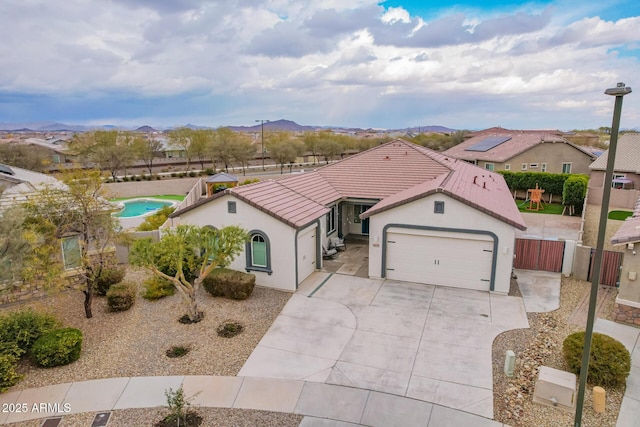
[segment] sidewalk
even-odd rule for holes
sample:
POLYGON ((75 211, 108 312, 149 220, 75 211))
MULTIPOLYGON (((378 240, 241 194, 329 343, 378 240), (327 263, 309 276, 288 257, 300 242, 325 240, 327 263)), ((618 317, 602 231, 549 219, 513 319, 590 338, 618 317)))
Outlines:
POLYGON ((0 424, 4 424, 54 416, 86 412, 98 412, 122 409, 166 406, 165 390, 178 388, 182 386, 187 396, 195 396, 191 402, 195 406, 249 409, 294 413, 306 416, 299 426, 306 427, 407 426, 440 427, 503 427, 503 424, 475 415, 426 402, 384 393, 349 387, 293 380, 245 377, 185 376, 169 376, 165 377, 126 377, 61 384, 34 389, 12 392, 0 395, 0 405, 11 404, 26 404, 28 411, 20 413, 0 413, 0 424), (33 404, 49 403, 50 408, 61 412, 45 412, 33 411, 33 404))

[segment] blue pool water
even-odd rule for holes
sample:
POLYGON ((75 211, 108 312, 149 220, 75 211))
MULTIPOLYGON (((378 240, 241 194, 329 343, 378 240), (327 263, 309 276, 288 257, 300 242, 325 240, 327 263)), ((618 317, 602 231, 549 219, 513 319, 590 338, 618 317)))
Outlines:
POLYGON ((115 215, 122 218, 135 217, 153 213, 163 207, 170 206, 174 203, 164 201, 144 199, 145 200, 140 200, 124 201, 124 209, 115 215))

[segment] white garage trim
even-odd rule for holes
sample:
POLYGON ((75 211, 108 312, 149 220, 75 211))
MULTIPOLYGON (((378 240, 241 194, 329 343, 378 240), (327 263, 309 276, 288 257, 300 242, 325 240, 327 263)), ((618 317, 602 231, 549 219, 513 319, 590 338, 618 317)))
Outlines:
POLYGON ((387 233, 390 228, 394 228, 414 230, 422 230, 457 233, 480 235, 490 236, 493 241, 493 249, 491 267, 490 285, 489 290, 494 292, 496 268, 498 251, 498 236, 493 232, 486 230, 464 229, 440 227, 406 224, 396 224, 393 223, 384 225, 382 232, 382 241, 381 278, 386 278, 387 248, 387 233))
POLYGON ((312 228, 316 230, 315 254, 315 261, 316 269, 320 268, 322 260, 321 259, 321 249, 320 251, 321 243, 321 235, 320 219, 317 219, 312 222, 304 226, 297 229, 295 233, 294 241, 295 269, 295 286, 297 290, 300 282, 299 278, 298 241, 299 234, 309 231, 312 228))

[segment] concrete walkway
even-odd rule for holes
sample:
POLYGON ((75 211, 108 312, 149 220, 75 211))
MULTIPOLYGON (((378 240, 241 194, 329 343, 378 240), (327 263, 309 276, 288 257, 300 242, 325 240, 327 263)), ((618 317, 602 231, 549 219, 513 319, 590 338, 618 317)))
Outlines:
POLYGON ((385 280, 368 279, 337 274, 316 273, 294 294, 246 362, 238 375, 271 378, 281 378, 353 387, 397 395, 448 407, 493 419, 492 343, 497 335, 510 329, 529 327, 522 299, 485 292, 385 280))
POLYGON ((308 427, 402 426, 443 427, 502 427, 503 424, 481 417, 430 403, 384 393, 342 386, 292 380, 242 377, 186 376, 169 376, 165 377, 149 377, 115 378, 63 384, 8 393, 0 395, 0 404, 26 404, 27 412, 0 413, 0 424, 4 424, 84 412, 101 412, 122 409, 166 406, 165 390, 182 387, 187 396, 194 396, 191 404, 206 407, 250 409, 300 414, 305 417, 299 426, 308 427), (33 405, 44 402, 63 411, 35 411, 33 405))
POLYGON ((542 271, 524 270, 515 270, 517 276, 518 285, 522 295, 527 312, 549 312, 557 310, 560 306, 561 273, 555 273, 542 271))

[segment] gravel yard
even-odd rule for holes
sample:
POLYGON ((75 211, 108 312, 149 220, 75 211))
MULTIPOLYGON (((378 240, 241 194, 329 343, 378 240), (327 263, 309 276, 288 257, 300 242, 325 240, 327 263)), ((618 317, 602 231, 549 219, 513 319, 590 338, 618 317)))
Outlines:
MULTIPOLYGON (((222 298, 213 298, 202 289, 199 301, 199 309, 205 312, 204 320, 196 324, 187 325, 179 323, 178 319, 186 312, 179 294, 152 302, 139 297, 131 310, 119 313, 111 313, 106 310, 106 298, 94 298, 93 319, 85 319, 83 307, 83 294, 78 291, 66 292, 35 301, 2 309, 3 312, 25 307, 31 307, 54 314, 64 325, 81 329, 84 335, 82 355, 79 360, 69 365, 48 369, 40 369, 23 360, 18 370, 26 377, 10 391, 68 382, 114 377, 136 376, 193 375, 210 375, 235 376, 290 297, 291 293, 256 287, 251 297, 243 301, 235 301, 222 298), (232 338, 220 338, 215 331, 218 325, 228 320, 238 321, 246 327, 241 334, 232 338), (181 358, 168 358, 165 354, 166 350, 175 345, 188 346, 192 350, 181 358)), ((147 274, 144 270, 129 268, 125 279, 137 284, 142 288, 142 281, 147 274)), ((294 424, 270 424, 255 423, 261 425, 298 425, 294 424)), ((247 425, 227 423, 221 425, 247 425)), ((115 425, 133 425, 124 423, 115 425)))
MULTIPOLYGON (((550 313, 528 313, 530 328, 508 331, 498 336, 493 344, 494 404, 495 419, 514 427, 569 427, 573 425, 574 415, 562 410, 533 403, 532 398, 539 365, 543 365, 562 370, 568 370, 562 354, 562 343, 567 335, 585 328, 576 325, 568 324, 567 320, 580 300, 590 290, 590 283, 563 276, 561 288, 561 304, 559 309, 550 313), (505 352, 512 349, 516 355, 516 364, 514 378, 508 378, 503 374, 505 352)), ((583 427, 615 427, 617 416, 624 392, 624 387, 617 389, 607 389, 607 405, 605 414, 596 414, 592 408, 590 386, 586 390, 583 417, 583 427)), ((611 320, 613 311, 614 301, 612 298, 605 303, 600 317, 611 320)), ((520 295, 517 285, 513 280, 511 295, 520 295)))
MULTIPOLYGON (((597 239, 599 224, 601 207, 598 205, 587 205, 585 219, 583 241, 583 245, 595 248, 597 244, 597 239)), ((604 250, 621 251, 625 250, 623 245, 614 246, 610 244, 610 240, 623 223, 623 221, 608 219, 605 234, 604 250)), ((610 210, 615 210, 615 208, 610 208, 610 210)))

